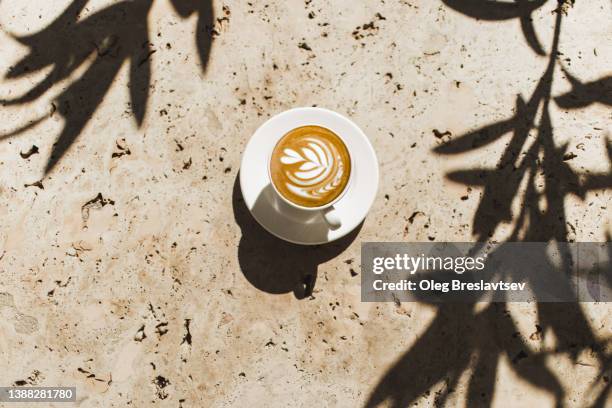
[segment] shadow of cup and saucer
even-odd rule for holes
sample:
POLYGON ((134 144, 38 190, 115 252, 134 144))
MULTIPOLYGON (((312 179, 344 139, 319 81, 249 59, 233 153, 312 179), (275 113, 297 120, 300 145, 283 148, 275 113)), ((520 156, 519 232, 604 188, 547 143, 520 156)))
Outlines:
MULTIPOLYGON (((241 270, 247 280, 258 289, 271 294, 280 294, 292 292, 299 300, 311 295, 316 281, 318 266, 342 253, 355 239, 361 229, 363 222, 350 233, 336 241, 319 245, 301 245, 285 241, 268 232, 256 221, 251 213, 273 216, 277 211, 275 206, 280 205, 276 199, 273 187, 269 185, 262 190, 250 211, 244 201, 240 187, 240 175, 238 174, 234 183, 232 201, 234 217, 242 232, 238 250, 238 257, 241 270)), ((319 241, 324 241, 328 235, 329 227, 320 220, 321 214, 310 214, 311 219, 304 220, 310 222, 309 235, 320 237, 319 241)))

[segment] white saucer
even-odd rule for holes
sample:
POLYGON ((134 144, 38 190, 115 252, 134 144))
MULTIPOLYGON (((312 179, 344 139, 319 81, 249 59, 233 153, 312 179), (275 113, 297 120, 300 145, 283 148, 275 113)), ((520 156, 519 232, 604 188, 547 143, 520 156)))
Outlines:
POLYGON ((244 152, 240 172, 240 184, 244 202, 256 220, 268 231, 279 238, 297 244, 313 245, 326 243, 339 239, 353 230, 363 221, 374 201, 378 187, 379 177, 378 164, 375 152, 367 137, 358 126, 344 116, 326 109, 309 107, 292 109, 276 115, 259 127, 249 141, 244 152), (336 230, 330 230, 320 214, 297 210, 284 203, 276 194, 270 183, 267 167, 268 156, 280 138, 292 129, 307 125, 318 125, 329 129, 342 137, 350 152, 353 168, 353 179, 343 197, 334 205, 343 224, 336 230))

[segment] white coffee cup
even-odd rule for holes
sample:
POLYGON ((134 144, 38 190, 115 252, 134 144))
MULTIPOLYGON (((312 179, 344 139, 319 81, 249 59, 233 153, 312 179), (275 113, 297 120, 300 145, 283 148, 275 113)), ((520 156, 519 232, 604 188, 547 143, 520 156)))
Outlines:
MULTIPOLYGON (((319 212, 331 230, 335 230, 341 227, 342 221, 334 205, 339 202, 349 189, 355 172, 350 150, 347 145, 347 150, 350 158, 351 158, 351 165, 349 178, 340 194, 333 200, 321 206, 313 207, 304 207, 289 200, 280 193, 272 181, 271 170, 271 161, 273 150, 270 151, 268 157, 267 162, 268 178, 275 193, 276 198, 281 200, 282 203, 295 211, 293 211, 294 215, 296 210, 299 212, 303 212, 304 218, 307 219, 309 215, 313 215, 319 212)), ((340 135, 334 134, 346 145, 345 142, 340 135)))

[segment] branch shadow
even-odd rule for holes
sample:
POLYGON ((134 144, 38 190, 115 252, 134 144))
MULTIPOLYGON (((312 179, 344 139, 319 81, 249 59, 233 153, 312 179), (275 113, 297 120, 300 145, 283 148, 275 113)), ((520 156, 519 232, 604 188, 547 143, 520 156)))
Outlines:
POLYGON ((232 204, 235 220, 241 230, 242 235, 238 248, 238 258, 241 270, 246 279, 256 288, 269 294, 281 294, 293 292, 296 298, 303 299, 312 295, 317 278, 317 270, 319 265, 336 257, 349 247, 356 238, 363 225, 363 222, 348 235, 336 241, 327 244, 311 246, 294 244, 282 240, 274 236, 264 229, 252 216, 243 199, 238 174, 234 182, 232 198, 232 204))
MULTIPOLYGON (((607 383, 592 402, 593 407, 604 407, 610 401, 611 356, 606 354, 604 345, 594 333, 587 317, 578 303, 541 303, 535 303, 537 323, 533 333, 524 334, 515 323, 505 303, 490 303, 482 311, 476 311, 475 304, 439 304, 432 322, 421 337, 397 360, 375 386, 365 406, 374 407, 386 402, 393 407, 405 407, 430 394, 437 384, 443 384, 434 394, 434 406, 445 406, 464 373, 469 373, 465 405, 471 407, 487 407, 492 405, 499 363, 505 356, 515 374, 530 384, 554 396, 556 406, 562 406, 566 392, 559 378, 544 364, 549 352, 534 352, 532 346, 541 344, 545 335, 552 333, 557 341, 555 353, 567 355, 577 365, 579 353, 588 352, 595 357, 601 370, 597 381, 607 383)), ((518 95, 515 112, 512 116, 445 142, 433 150, 436 154, 451 155, 473 151, 505 137, 510 139, 496 166, 492 168, 465 169, 449 173, 446 178, 455 182, 482 188, 483 192, 474 216, 472 232, 477 241, 484 242, 491 238, 501 223, 515 221, 515 226, 508 241, 566 242, 575 227, 568 222, 564 204, 567 196, 572 194, 584 200, 588 191, 612 188, 612 143, 606 139, 605 146, 611 168, 609 174, 578 173, 570 165, 571 157, 568 153, 568 144, 556 147, 549 103, 555 101, 560 108, 573 109, 596 103, 610 104, 610 79, 606 78, 585 84, 572 76, 562 67, 573 89, 557 98, 551 97, 551 86, 556 66, 562 64, 557 59, 563 4, 560 0, 556 14, 555 31, 548 65, 533 93, 527 101, 518 95), (511 205, 517 198, 521 200, 519 212, 514 215, 511 205), (519 189, 526 179, 526 187, 522 197, 519 189), (535 142, 530 135, 531 130, 536 130, 535 142)), ((472 18, 496 21, 511 18, 524 18, 526 11, 542 5, 545 1, 523 1, 507 2, 467 0, 441 0, 444 4, 472 18)), ((539 54, 528 34, 522 24, 527 43, 539 54)), ((559 268, 559 273, 564 273, 572 266, 564 262, 559 268)))
POLYGON ((474 304, 441 304, 434 319, 425 332, 408 351, 404 353, 380 381, 372 393, 366 407, 375 407, 384 402, 389 402, 391 407, 408 407, 420 397, 428 394, 436 384, 443 384, 434 394, 434 406, 445 406, 448 402, 448 398, 456 391, 461 375, 473 365, 473 369, 466 394, 465 406, 472 407, 490 406, 493 399, 498 365, 503 357, 512 362, 512 368, 516 374, 533 385, 549 391, 558 398, 563 397, 563 389, 560 383, 544 365, 543 356, 530 353, 525 337, 520 335, 503 303, 492 303, 482 311, 475 312, 474 304))
MULTIPOLYGON (((79 18, 89 0, 74 0, 55 20, 37 33, 14 38, 28 49, 28 53, 6 73, 5 79, 16 80, 43 69, 52 68, 47 76, 22 95, 0 101, 3 106, 22 105, 35 101, 61 81, 73 74, 75 70, 84 64, 89 64, 85 72, 66 87, 54 100, 55 112, 64 117, 64 126, 55 143, 45 168, 46 175, 54 168, 85 127, 111 87, 113 81, 124 63, 130 63, 129 80, 130 108, 138 126, 141 126, 145 117, 151 84, 151 58, 156 51, 152 46, 148 23, 148 17, 153 1, 147 0, 120 1, 83 18, 79 18)), ((172 0, 172 4, 181 17, 186 18, 195 13, 199 15, 196 33, 196 42, 203 70, 207 66, 212 40, 213 13, 211 0, 172 0)), ((14 131, 0 137, 4 138, 13 136, 31 128, 42 121, 43 117, 38 118, 14 131)))

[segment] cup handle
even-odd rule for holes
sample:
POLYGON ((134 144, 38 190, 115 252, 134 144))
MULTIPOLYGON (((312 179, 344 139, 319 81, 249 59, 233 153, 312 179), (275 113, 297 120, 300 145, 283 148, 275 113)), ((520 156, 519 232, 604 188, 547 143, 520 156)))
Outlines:
POLYGON ((338 229, 341 225, 341 221, 337 210, 332 206, 331 206, 321 211, 324 219, 328 225, 330 229, 334 230, 338 229))

